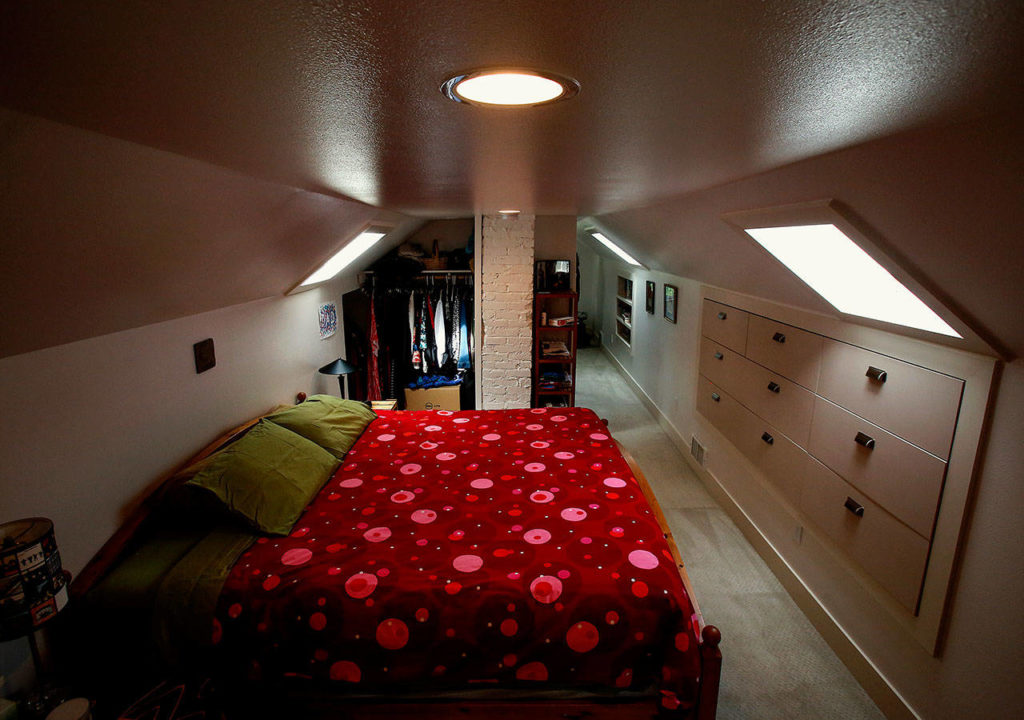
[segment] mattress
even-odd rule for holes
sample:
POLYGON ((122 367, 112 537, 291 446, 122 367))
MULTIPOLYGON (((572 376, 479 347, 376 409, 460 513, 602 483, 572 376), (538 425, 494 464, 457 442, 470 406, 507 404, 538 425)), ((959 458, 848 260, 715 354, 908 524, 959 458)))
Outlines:
MULTIPOLYGON (((224 578, 194 584, 219 593, 204 631, 218 654, 218 663, 263 683, 299 678, 318 687, 348 694, 470 690, 561 691, 657 689, 663 711, 686 710, 694 703, 699 673, 698 618, 652 509, 604 424, 590 410, 572 408, 511 411, 383 412, 368 428, 286 538, 260 537, 246 549, 223 542, 228 555, 238 556, 224 578)), ((202 562, 214 574, 223 561, 202 562)), ((190 597, 191 587, 178 587, 178 597, 190 597)), ((204 572, 187 571, 185 585, 204 572)))

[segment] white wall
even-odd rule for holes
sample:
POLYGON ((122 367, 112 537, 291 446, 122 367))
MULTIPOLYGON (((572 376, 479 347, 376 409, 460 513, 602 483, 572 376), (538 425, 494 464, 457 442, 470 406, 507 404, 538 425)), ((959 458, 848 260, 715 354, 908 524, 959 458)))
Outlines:
POLYGON ((340 294, 337 283, 290 297, 263 300, 0 359, 0 397, 6 410, 0 417, 0 492, 3 520, 39 515, 53 519, 64 567, 76 573, 120 524, 143 490, 162 473, 181 463, 220 433, 280 403, 292 403, 298 391, 339 393, 336 379, 318 374, 316 369, 343 353, 343 329, 324 341, 319 338, 317 315, 319 303, 334 300, 340 309, 340 294), (201 375, 195 373, 192 344, 209 337, 215 341, 217 366, 201 375))
MULTIPOLYGON (((966 536, 960 577, 954 593, 945 650, 940 658, 933 658, 912 638, 881 618, 882 633, 868 629, 878 618, 854 616, 839 598, 830 607, 851 637, 912 709, 926 720, 1017 717, 1024 708, 1024 684, 1019 681, 1020 668, 1024 665, 1024 620, 1020 611, 1024 588, 1024 526, 1019 513, 1024 504, 1024 484, 1020 481, 1024 458, 1024 360, 1006 365, 993 405, 990 434, 976 486, 976 497, 969 531, 966 536)), ((639 289, 648 278, 658 281, 656 315, 648 315, 642 307, 642 289, 637 292, 641 304, 634 313, 633 348, 627 348, 614 336, 613 299, 610 292, 604 308, 605 345, 687 443, 692 433, 707 442, 714 433, 695 411, 701 297, 700 284, 687 278, 627 268, 624 264, 605 260, 604 287, 613 289, 617 274, 631 275, 639 289), (662 288, 665 280, 679 287, 678 323, 673 325, 662 319, 662 288)), ((713 443, 719 466, 732 470, 718 474, 718 480, 735 497, 761 530, 778 548, 792 547, 790 524, 773 520, 788 512, 765 485, 743 474, 744 461, 736 449, 713 443)), ((839 578, 849 584, 843 592, 860 593, 854 580, 839 578)), ((706 609, 708 622, 714 622, 713 610, 706 609)))
POLYGON ((601 256, 584 241, 577 241, 577 249, 580 275, 579 300, 579 311, 587 313, 587 324, 594 338, 602 328, 602 312, 605 299, 603 278, 604 274, 601 256))

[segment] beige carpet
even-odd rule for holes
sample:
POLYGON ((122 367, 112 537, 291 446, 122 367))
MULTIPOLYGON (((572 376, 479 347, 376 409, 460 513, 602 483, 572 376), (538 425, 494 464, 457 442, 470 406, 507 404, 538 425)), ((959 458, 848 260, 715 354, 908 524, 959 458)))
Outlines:
POLYGON ((693 584, 704 619, 722 629, 724 658, 718 716, 722 720, 883 720, 883 715, 808 621, 752 547, 707 491, 656 421, 599 349, 587 349, 580 351, 577 374, 577 405, 590 408, 607 420, 614 437, 630 451, 648 479, 671 526, 693 584))

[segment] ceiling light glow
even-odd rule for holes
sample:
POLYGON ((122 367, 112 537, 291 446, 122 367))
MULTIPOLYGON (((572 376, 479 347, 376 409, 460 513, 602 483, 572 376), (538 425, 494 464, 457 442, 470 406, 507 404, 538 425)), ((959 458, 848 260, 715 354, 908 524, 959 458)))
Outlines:
POLYGON ((629 264, 637 266, 642 266, 640 262, 638 261, 600 232, 595 231, 590 233, 594 238, 629 264))
POLYGON ((837 227, 831 224, 780 227, 748 228, 744 231, 840 312, 852 315, 915 328, 958 338, 963 338, 913 293, 837 227))
POLYGON ((574 80, 553 74, 526 70, 483 70, 451 78, 441 86, 442 92, 453 101, 490 106, 507 107, 518 107, 538 105, 574 96, 580 88, 574 80))
POLYGON ((317 270, 301 283, 301 286, 313 285, 331 279, 369 249, 386 235, 386 231, 374 228, 369 228, 358 235, 343 247, 317 270))

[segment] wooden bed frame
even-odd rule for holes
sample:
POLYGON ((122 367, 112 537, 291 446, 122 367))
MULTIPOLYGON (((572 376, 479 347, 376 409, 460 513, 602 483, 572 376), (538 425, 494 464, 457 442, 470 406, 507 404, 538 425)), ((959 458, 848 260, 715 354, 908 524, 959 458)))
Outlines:
MULTIPOLYGON (((441 720, 453 717, 486 720, 519 720, 525 716, 535 720, 551 719, 624 720, 651 719, 659 714, 651 698, 639 700, 619 701, 601 699, 587 700, 447 700, 435 702, 379 702, 338 700, 334 705, 335 712, 342 706, 345 718, 375 720, 396 720, 409 718, 411 706, 418 720, 441 720)), ((80 599, 112 568, 129 547, 132 539, 164 497, 177 483, 175 476, 183 469, 231 443, 261 419, 261 415, 225 433, 177 468, 159 479, 138 506, 71 583, 71 598, 80 599)), ((688 720, 715 720, 719 691, 722 656, 719 646, 721 634, 717 627, 705 624, 678 548, 663 512, 645 476, 630 453, 616 441, 617 446, 637 480, 668 545, 701 627, 700 649, 701 675, 696 705, 688 720)), ((279 405, 264 414, 269 414, 284 408, 279 405)), ((306 717, 319 717, 315 710, 306 717)))

